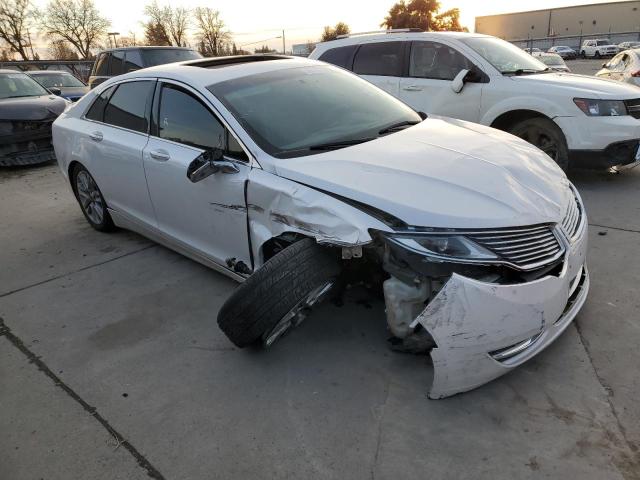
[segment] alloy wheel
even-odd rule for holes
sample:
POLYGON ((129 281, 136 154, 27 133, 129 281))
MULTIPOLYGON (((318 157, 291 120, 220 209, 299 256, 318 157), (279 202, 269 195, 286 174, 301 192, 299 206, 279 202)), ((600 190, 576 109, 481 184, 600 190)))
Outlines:
POLYGON ((89 173, 83 170, 78 173, 76 177, 76 189, 81 206, 84 212, 91 222, 97 225, 102 224, 104 220, 105 208, 102 196, 95 182, 89 173))

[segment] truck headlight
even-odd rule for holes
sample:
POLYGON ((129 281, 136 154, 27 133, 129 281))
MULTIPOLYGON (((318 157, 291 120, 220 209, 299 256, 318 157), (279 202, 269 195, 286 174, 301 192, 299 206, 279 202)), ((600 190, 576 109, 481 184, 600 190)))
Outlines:
POLYGON ((604 100, 594 99, 574 98, 573 101, 580 110, 588 116, 621 116, 628 115, 627 109, 624 101, 618 100, 604 100))
POLYGON ((462 235, 448 234, 406 234, 384 234, 387 241, 400 247, 418 254, 446 261, 463 261, 467 260, 478 261, 485 261, 498 260, 498 257, 492 252, 462 235))

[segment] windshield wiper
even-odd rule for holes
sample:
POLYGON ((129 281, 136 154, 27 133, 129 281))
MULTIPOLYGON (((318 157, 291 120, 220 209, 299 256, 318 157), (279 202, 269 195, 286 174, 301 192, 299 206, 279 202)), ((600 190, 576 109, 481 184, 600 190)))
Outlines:
POLYGON ((552 70, 548 67, 542 70, 528 69, 518 69, 511 71, 506 71, 500 72, 504 75, 512 75, 516 76, 532 74, 548 73, 552 70))
POLYGON ((420 121, 405 121, 399 122, 383 129, 378 132, 380 136, 381 135, 391 133, 397 130, 405 128, 421 123, 421 119, 420 121))
POLYGON ((333 150, 364 143, 375 139, 372 137, 366 137, 368 138, 363 138, 341 141, 314 145, 307 147, 309 151, 310 150, 333 150))

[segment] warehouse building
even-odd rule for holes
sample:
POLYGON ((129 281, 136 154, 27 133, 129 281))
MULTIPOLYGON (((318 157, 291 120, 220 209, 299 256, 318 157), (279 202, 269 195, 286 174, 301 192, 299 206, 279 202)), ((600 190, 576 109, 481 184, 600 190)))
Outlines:
POLYGON ((640 32, 640 1, 620 1, 614 2, 584 5, 477 17, 475 21, 475 32, 491 35, 512 41, 533 38, 539 38, 561 36, 588 36, 598 34, 618 32, 640 32))

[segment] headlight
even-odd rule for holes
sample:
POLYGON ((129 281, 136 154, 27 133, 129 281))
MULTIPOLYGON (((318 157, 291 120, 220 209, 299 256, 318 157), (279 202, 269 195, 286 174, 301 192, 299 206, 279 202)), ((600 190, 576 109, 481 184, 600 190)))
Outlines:
POLYGON ((580 110, 588 116, 619 116, 628 115, 627 109, 624 101, 616 100, 602 100, 592 99, 574 98, 573 101, 580 110))
POLYGON ((457 261, 471 260, 478 261, 496 260, 499 258, 492 252, 462 235, 434 234, 435 235, 425 234, 414 235, 400 234, 386 236, 388 241, 401 247, 419 254, 444 260, 457 261))

